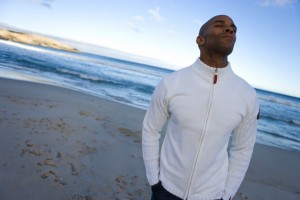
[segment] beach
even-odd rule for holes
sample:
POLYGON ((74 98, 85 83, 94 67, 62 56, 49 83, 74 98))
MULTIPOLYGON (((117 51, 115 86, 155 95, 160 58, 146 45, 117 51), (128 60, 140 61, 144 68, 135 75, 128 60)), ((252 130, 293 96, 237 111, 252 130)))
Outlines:
POLYGON ((57 41, 51 38, 40 35, 17 31, 2 29, 0 26, 0 39, 5 40, 16 42, 24 44, 28 44, 33 45, 47 47, 57 49, 74 52, 80 52, 79 50, 68 45, 57 41))
MULTIPOLYGON (((50 85, 0 78, 0 181, 0 200, 36 199, 77 200, 135 199, 139 200, 150 199, 151 193, 146 179, 142 156, 141 139, 141 129, 145 110, 137 108, 80 92, 50 85)), ((256 144, 252 160, 244 181, 233 200, 300 200, 300 152, 292 151, 256 144)))

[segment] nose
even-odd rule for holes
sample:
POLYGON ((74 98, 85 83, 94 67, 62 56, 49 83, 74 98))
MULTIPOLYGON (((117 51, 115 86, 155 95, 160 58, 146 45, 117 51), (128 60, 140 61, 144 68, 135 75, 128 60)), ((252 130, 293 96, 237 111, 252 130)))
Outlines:
POLYGON ((225 28, 225 32, 233 33, 234 31, 232 27, 230 26, 229 26, 225 28))

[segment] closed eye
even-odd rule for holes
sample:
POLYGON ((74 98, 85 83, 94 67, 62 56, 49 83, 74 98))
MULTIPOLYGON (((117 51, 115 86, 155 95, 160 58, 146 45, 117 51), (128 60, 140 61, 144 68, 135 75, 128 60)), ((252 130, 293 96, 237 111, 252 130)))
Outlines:
MULTIPOLYGON (((221 20, 218 20, 213 23, 215 23, 215 27, 224 27, 225 25, 225 21, 221 20)), ((235 24, 232 23, 230 26, 232 27, 234 33, 238 32, 237 31, 237 26, 236 28, 235 24)))
POLYGON ((237 32, 237 28, 234 24, 231 26, 235 34, 237 32))

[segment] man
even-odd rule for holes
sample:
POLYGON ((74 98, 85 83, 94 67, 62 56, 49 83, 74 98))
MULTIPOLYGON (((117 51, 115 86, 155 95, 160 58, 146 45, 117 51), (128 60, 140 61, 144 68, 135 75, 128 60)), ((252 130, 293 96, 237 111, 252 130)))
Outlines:
POLYGON ((237 191, 244 177, 250 161, 255 143, 258 113, 258 103, 255 90, 241 78, 234 74, 226 57, 232 52, 235 43, 237 28, 230 17, 223 15, 218 15, 207 21, 201 28, 196 41, 200 50, 200 56, 193 65, 168 75, 159 83, 154 92, 143 123, 143 133, 142 146, 147 178, 152 189, 152 200, 168 200, 177 199, 200 200, 231 199, 237 191), (159 145, 160 133, 167 120, 166 134, 160 152, 159 145), (230 140, 229 156, 227 149, 230 140))

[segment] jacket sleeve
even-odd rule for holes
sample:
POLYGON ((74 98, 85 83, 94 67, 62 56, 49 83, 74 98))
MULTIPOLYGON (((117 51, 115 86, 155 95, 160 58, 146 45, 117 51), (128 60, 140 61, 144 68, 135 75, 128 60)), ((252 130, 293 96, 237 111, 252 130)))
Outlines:
POLYGON ((232 134, 232 139, 231 144, 229 150, 229 163, 227 181, 226 179, 225 194, 223 195, 223 199, 226 200, 233 198, 243 180, 249 165, 251 159, 256 138, 257 125, 259 112, 259 107, 258 102, 256 94, 249 107, 248 112, 244 118, 238 126, 234 130, 232 134))
POLYGON ((143 156, 146 172, 147 178, 150 185, 153 185, 159 182, 159 158, 160 146, 159 140, 161 136, 161 131, 168 117, 168 107, 167 102, 165 97, 167 93, 163 82, 162 80, 157 86, 152 96, 150 104, 147 111, 143 122, 142 137, 142 146, 143 156))

